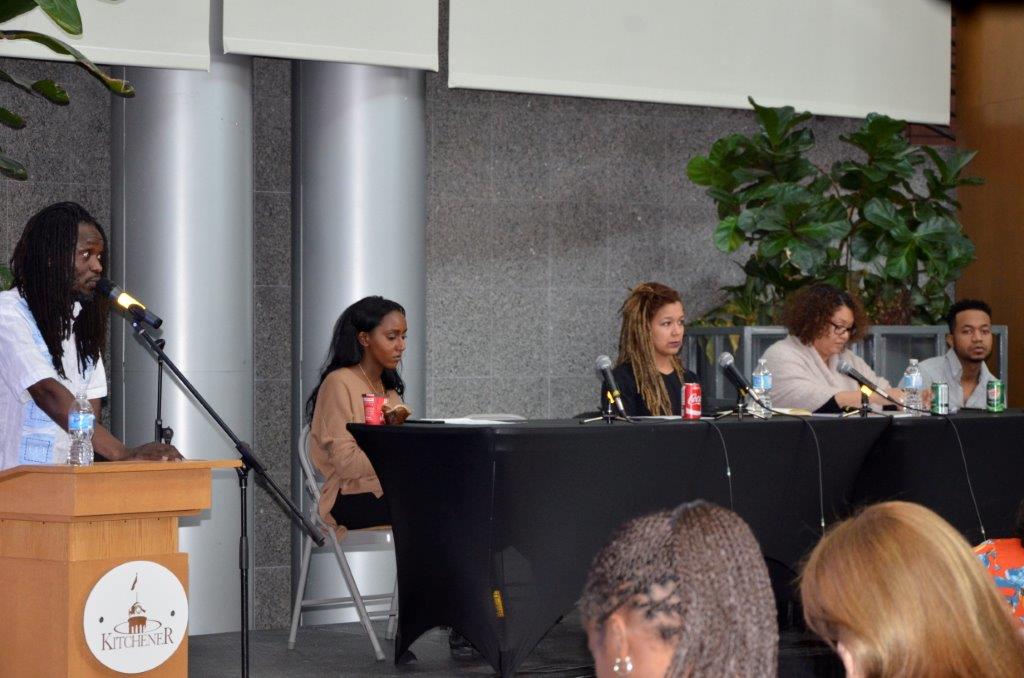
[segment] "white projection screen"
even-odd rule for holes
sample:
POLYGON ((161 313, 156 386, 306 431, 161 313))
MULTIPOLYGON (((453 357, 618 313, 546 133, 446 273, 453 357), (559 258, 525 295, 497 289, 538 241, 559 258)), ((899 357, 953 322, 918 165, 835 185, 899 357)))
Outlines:
MULTIPOLYGON (((71 45, 93 61, 101 64, 205 70, 209 68, 209 26, 210 0, 128 0, 112 2, 108 0, 77 0, 83 24, 83 33, 79 36, 69 36, 38 8, 0 25, 5 30, 21 29, 38 31, 58 38, 71 45)), ((0 42, 0 57, 16 57, 51 60, 71 60, 34 43, 21 40, 0 42)))
POLYGON ((948 124, 950 105, 951 12, 949 1, 939 0, 647 0, 450 0, 449 55, 449 86, 453 87, 745 108, 748 94, 764 105, 790 105, 819 114, 861 117, 873 111, 916 122, 948 124))
POLYGON ((438 0, 304 0, 300 3, 291 3, 280 0, 224 0, 224 46, 226 52, 283 58, 354 63, 437 71, 438 67, 438 0))

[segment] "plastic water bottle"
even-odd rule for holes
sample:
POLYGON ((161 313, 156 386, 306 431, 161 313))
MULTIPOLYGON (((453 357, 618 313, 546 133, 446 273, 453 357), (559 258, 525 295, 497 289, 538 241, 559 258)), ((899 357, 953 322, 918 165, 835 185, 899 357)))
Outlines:
POLYGON ((71 438, 71 444, 67 464, 81 466, 91 465, 94 460, 94 454, 92 443, 95 421, 95 417, 92 406, 84 392, 79 392, 69 410, 68 421, 68 431, 71 438))
POLYGON ((763 407, 751 396, 748 408, 753 415, 770 418, 772 414, 770 410, 772 406, 771 393, 773 382, 773 376, 766 364, 766 359, 760 358, 752 374, 751 385, 752 394, 765 405, 763 407))
MULTIPOLYGON (((904 392, 904 403, 907 408, 915 408, 919 410, 923 409, 922 388, 923 390, 923 377, 918 367, 918 360, 911 358, 902 378, 900 382, 900 387, 904 392)), ((910 409, 904 411, 913 416, 919 416, 924 413, 910 409)))

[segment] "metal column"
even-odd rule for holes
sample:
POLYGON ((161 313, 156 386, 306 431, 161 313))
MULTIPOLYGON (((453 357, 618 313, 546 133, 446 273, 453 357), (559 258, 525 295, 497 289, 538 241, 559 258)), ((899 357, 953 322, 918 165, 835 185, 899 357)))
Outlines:
MULTIPOLYGON (((416 415, 423 415, 425 404, 425 275, 426 169, 424 81, 420 70, 319 62, 296 62, 293 67, 293 295, 295 303, 293 354, 293 441, 297 441, 303 418, 303 403, 318 380, 318 371, 328 348, 333 324, 346 306, 367 295, 380 294, 405 306, 410 333, 401 371, 407 387, 405 398, 416 415)), ((363 554, 350 560, 357 579, 366 593, 390 591, 392 567, 389 554, 363 554)), ((309 577, 309 593, 345 590, 332 555, 320 559, 314 554, 309 577)), ((326 611, 306 614, 318 622, 348 620, 344 613, 326 611)), ((292 486, 297 502, 301 485, 295 463, 292 486)))
MULTIPOLYGON (((220 54, 220 12, 211 12, 211 66, 209 72, 127 67, 125 75, 135 86, 139 96, 130 100, 114 99, 112 117, 112 210, 111 277, 162 316, 166 351, 242 439, 253 439, 253 248, 252 77, 251 58, 220 54)), ((181 520, 180 547, 189 554, 190 634, 239 630, 238 550, 239 504, 236 474, 231 470, 214 472, 213 508, 196 518, 181 520)), ((112 320, 112 420, 114 433, 131 445, 153 440, 156 365, 126 323, 112 320)), ((232 444, 171 377, 165 373, 163 420, 175 430, 174 443, 189 458, 238 458, 232 444)))

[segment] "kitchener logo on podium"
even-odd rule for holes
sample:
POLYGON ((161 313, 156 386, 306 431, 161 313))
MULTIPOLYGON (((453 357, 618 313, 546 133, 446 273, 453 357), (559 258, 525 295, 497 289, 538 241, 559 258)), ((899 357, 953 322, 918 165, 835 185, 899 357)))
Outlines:
POLYGON ((153 561, 132 561, 111 569, 94 586, 86 602, 83 621, 86 641, 94 656, 107 667, 123 673, 140 673, 159 666, 171 656, 180 645, 186 631, 188 614, 187 598, 179 580, 170 570, 153 561))
MULTIPOLYGON (((161 621, 148 618, 146 610, 141 604, 138 597, 138 574, 136 574, 129 589, 136 592, 136 598, 128 610, 128 617, 121 623, 116 625, 112 632, 104 633, 102 639, 103 650, 112 650, 126 647, 151 645, 162 645, 174 642, 173 629, 169 627, 165 627, 161 621)), ((169 613, 173 616, 177 613, 173 610, 169 613)))

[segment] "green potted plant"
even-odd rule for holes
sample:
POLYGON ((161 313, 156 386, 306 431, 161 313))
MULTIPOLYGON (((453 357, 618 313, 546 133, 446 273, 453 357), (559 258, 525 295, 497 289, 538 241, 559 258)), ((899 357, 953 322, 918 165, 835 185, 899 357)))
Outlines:
POLYGON ((747 277, 743 284, 722 288, 729 294, 726 301, 707 315, 704 322, 713 325, 771 324, 771 313, 791 291, 812 281, 827 281, 859 294, 874 322, 879 324, 940 323, 951 301, 946 289, 973 259, 974 249, 957 218, 955 192, 961 186, 981 184, 981 179, 962 175, 975 152, 954 150, 944 156, 932 148, 911 145, 904 136, 906 122, 871 113, 854 133, 840 137, 857 156, 834 163, 830 169, 815 166, 806 156, 816 141, 808 125, 811 113, 796 113, 792 107, 763 107, 750 98, 760 129, 752 135, 730 134, 715 142, 707 155, 693 157, 686 169, 691 181, 705 187, 716 205, 719 220, 713 235, 716 248, 731 253, 747 245, 752 252, 742 267, 747 277))
MULTIPOLYGON (((11 29, 0 29, 0 40, 27 40, 41 45, 58 54, 69 56, 80 66, 101 82, 109 91, 120 96, 129 97, 134 95, 134 88, 127 81, 111 77, 76 49, 59 39, 34 31, 11 29)), ((63 30, 70 35, 82 34, 82 21, 76 0, 0 0, 0 25, 39 7, 63 30)), ((57 105, 67 105, 70 99, 65 89, 51 79, 28 81, 0 67, 0 81, 32 95, 41 97, 57 105)), ((27 170, 21 162, 9 156, 0 147, 0 174, 18 180, 25 180, 28 176, 27 170)), ((0 105, 0 124, 15 130, 24 128, 27 124, 23 117, 5 107, 0 105)))

